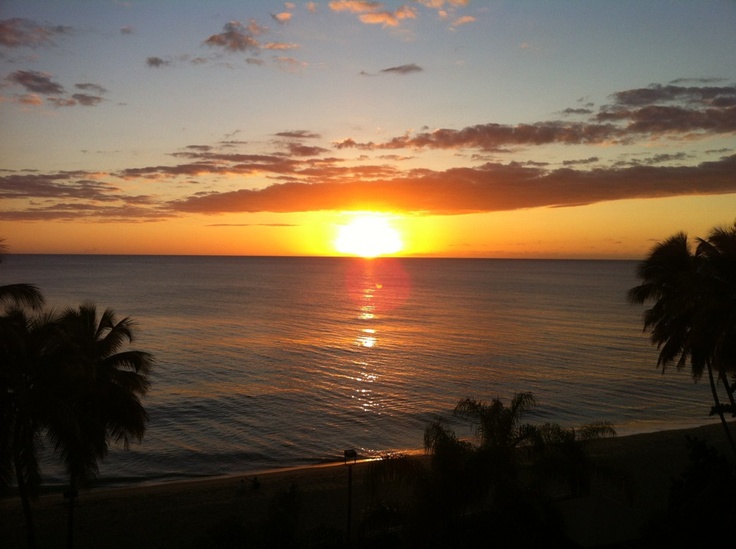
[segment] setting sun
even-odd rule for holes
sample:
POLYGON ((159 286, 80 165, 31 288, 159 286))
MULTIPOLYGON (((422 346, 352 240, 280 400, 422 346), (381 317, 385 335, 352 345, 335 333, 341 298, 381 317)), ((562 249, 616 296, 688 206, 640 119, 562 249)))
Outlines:
POLYGON ((397 230, 392 227, 387 219, 382 214, 363 214, 354 218, 347 224, 339 227, 337 237, 334 243, 335 249, 341 253, 366 257, 376 257, 382 255, 397 253, 403 249, 403 243, 397 230))

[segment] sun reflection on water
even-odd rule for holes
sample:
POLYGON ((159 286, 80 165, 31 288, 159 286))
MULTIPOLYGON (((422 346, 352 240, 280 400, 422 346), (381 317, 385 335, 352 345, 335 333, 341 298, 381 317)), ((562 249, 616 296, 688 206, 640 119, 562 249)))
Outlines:
POLYGON ((391 312, 405 302, 409 294, 409 279, 400 262, 396 260, 357 260, 352 262, 346 274, 346 287, 354 305, 353 343, 360 358, 352 361, 352 371, 346 376, 354 382, 350 390, 350 398, 356 402, 356 409, 373 414, 381 415, 386 407, 385 368, 386 350, 381 348, 386 336, 386 327, 391 318, 391 312))

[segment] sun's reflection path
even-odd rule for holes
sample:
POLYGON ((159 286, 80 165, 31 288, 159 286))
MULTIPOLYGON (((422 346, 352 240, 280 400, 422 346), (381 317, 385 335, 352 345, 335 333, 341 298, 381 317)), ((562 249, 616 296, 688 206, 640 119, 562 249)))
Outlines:
POLYGON ((398 261, 366 260, 361 259, 353 262, 347 276, 347 287, 355 305, 357 332, 353 339, 359 358, 352 361, 353 370, 348 376, 356 382, 351 391, 351 398, 356 399, 360 410, 380 415, 385 407, 381 393, 381 365, 385 357, 382 351, 382 335, 381 330, 385 325, 388 313, 405 301, 408 294, 408 277, 398 261))

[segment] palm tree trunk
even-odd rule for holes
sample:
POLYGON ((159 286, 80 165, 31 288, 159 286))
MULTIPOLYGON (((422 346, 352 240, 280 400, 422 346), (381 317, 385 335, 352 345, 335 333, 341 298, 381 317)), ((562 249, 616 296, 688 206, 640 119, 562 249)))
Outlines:
POLYGON ((711 364, 708 364, 707 366, 710 385, 714 402, 714 407, 711 409, 718 414, 730 446, 736 457, 736 443, 735 443, 731 433, 718 397, 717 389, 715 379, 713 373, 711 364))
POLYGON ((721 371, 719 375, 719 379, 723 384, 726 390, 731 408, 732 416, 736 416, 736 401, 734 397, 734 392, 736 389, 736 381, 733 385, 728 381, 728 376, 725 371, 721 371))
POLYGON ((21 498, 26 527, 28 548, 31 549, 35 549, 36 545, 35 540, 35 531, 31 504, 27 486, 25 481, 19 456, 18 457, 17 452, 14 456, 14 464, 20 498, 21 498))
POLYGON ((76 486, 76 482, 72 479, 69 489, 64 492, 64 498, 66 499, 68 507, 67 534, 67 549, 73 549, 74 539, 74 508, 76 504, 78 493, 76 486))

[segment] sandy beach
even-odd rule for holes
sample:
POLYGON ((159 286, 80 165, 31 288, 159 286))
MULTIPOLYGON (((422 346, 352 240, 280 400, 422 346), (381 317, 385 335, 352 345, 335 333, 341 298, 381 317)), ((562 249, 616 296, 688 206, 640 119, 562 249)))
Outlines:
MULTIPOLYGON (((269 472, 253 475, 214 478, 112 489, 94 489, 81 492, 75 510, 75 548, 153 548, 218 547, 216 541, 240 536, 246 538, 252 526, 273 523, 274 528, 286 528, 278 519, 296 501, 300 502, 296 526, 301 539, 338 539, 346 532, 348 497, 348 466, 339 464, 269 472)), ((601 478, 595 479, 590 497, 560 500, 557 505, 569 536, 583 548, 626 542, 638 538, 640 527, 665 505, 672 479, 680 475, 688 463, 686 436, 704 439, 725 454, 728 450, 720 423, 692 429, 668 431, 611 438, 591 443, 590 453, 599 466, 616 472, 617 481, 601 478)), ((65 547, 67 509, 61 492, 41 496, 34 504, 36 526, 39 548, 65 547)), ((23 516, 19 498, 0 499, 1 520, 0 547, 19 548, 26 546, 23 516)), ((368 464, 360 461, 352 468, 352 531, 356 532, 369 499, 364 480, 368 464)))

